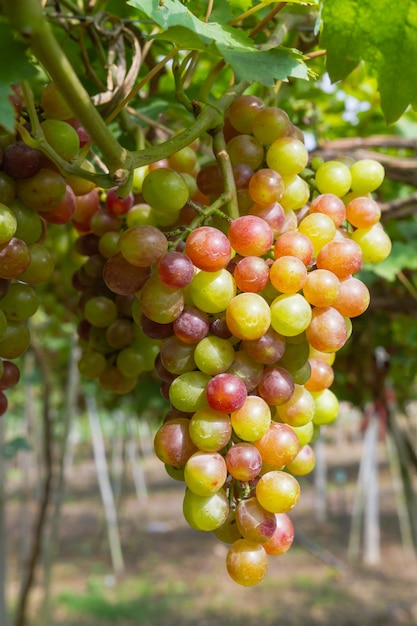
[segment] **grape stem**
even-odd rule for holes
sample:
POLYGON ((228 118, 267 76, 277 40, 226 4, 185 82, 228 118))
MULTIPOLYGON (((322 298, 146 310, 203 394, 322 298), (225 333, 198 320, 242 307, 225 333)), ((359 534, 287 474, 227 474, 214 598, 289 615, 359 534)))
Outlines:
MULTIPOLYGON (((121 146, 91 101, 88 93, 81 83, 68 59, 53 34, 39 0, 3 0, 4 11, 10 22, 12 28, 18 32, 27 42, 36 58, 40 62, 65 98, 76 117, 86 130, 102 155, 102 159, 109 171, 109 175, 99 174, 89 176, 83 169, 58 159, 45 142, 39 140, 40 147, 60 168, 64 173, 80 176, 92 180, 104 188, 126 185, 131 178, 133 169, 165 158, 191 143, 205 132, 220 126, 223 122, 224 113, 231 104, 249 85, 248 81, 243 81, 229 88, 215 104, 207 104, 198 114, 195 120, 188 128, 161 144, 141 150, 129 151, 121 146)), ((178 49, 174 49, 166 58, 174 56, 178 49)))
POLYGON ((239 217, 239 209, 238 205, 236 187, 229 155, 226 149, 226 144, 222 127, 215 130, 213 134, 213 148, 215 156, 220 168, 224 186, 224 194, 227 199, 225 205, 227 215, 232 219, 239 217))

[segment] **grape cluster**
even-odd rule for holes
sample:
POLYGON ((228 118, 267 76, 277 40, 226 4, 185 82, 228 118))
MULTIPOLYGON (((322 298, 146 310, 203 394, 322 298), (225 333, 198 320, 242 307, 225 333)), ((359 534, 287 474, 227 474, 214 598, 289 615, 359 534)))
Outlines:
MULTIPOLYGON (((229 223, 199 225, 187 234, 184 244, 166 248, 167 242, 152 246, 153 270, 139 294, 143 331, 162 340, 155 367, 170 408, 153 444, 169 475, 186 483, 183 510, 186 521, 195 529, 212 532, 230 545, 225 562, 231 577, 241 585, 255 585, 265 576, 268 555, 283 554, 293 542, 293 527, 288 513, 297 503, 301 493, 297 477, 310 473, 316 463, 311 443, 321 426, 336 420, 339 400, 331 390, 335 354, 344 346, 351 333, 351 319, 367 310, 370 291, 355 275, 365 262, 378 262, 389 254, 391 243, 380 223, 380 209, 370 194, 383 182, 384 170, 374 160, 317 162, 313 180, 308 184, 303 177, 309 157, 301 136, 281 109, 263 106, 259 99, 244 95, 232 105, 228 118, 233 133, 226 146, 239 192, 240 216, 229 223)), ((218 165, 214 162, 202 167, 196 177, 201 192, 212 198, 223 191, 218 165)), ((149 252, 144 239, 135 249, 149 252)), ((164 183, 154 173, 160 195, 164 183)), ((129 254, 120 241, 121 254, 129 254)))
MULTIPOLYGON (((384 180, 384 169, 376 160, 310 160, 302 135, 282 109, 266 106, 257 96, 241 96, 232 104, 225 121, 226 153, 199 166, 195 143, 164 160, 134 171, 132 192, 121 199, 116 189, 103 191, 83 177, 62 176, 45 156, 17 134, 0 133, 0 414, 7 409, 5 390, 18 383, 19 371, 13 360, 23 354, 31 341, 27 323, 40 304, 34 286, 49 279, 55 267, 44 242, 48 224, 72 224, 77 234, 75 246, 80 261, 71 281, 78 295, 81 375, 96 380, 103 390, 120 395, 132 391, 142 373, 154 371, 170 407, 154 439, 154 449, 170 476, 185 483, 183 510, 186 521, 195 529, 212 532, 229 546, 226 562, 229 575, 241 585, 255 585, 265 576, 268 556, 287 552, 295 533, 289 514, 300 498, 299 477, 313 471, 315 461, 312 443, 321 426, 335 421, 340 407, 332 390, 334 357, 351 336, 351 319, 367 310, 370 295, 366 285, 355 276, 365 262, 376 263, 387 257, 392 245, 380 222, 380 209, 372 194, 384 180), (223 212, 231 185, 236 189, 233 219, 223 212)), ((71 162, 88 139, 52 83, 42 92, 41 132, 59 158, 71 162)), ((95 169, 84 160, 86 172, 95 169)))

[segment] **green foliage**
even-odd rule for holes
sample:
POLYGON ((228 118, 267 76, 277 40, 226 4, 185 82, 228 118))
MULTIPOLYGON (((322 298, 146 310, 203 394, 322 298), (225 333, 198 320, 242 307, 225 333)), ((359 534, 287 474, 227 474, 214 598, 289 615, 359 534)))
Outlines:
POLYGON ((337 81, 347 77, 360 61, 365 61, 370 74, 376 76, 381 97, 381 106, 388 123, 396 122, 409 104, 415 106, 417 102, 417 40, 415 35, 417 26, 417 0, 405 0, 394 5, 388 0, 324 0, 322 17, 323 25, 321 44, 327 51, 327 69, 332 80, 337 81))
POLYGON ((270 50, 258 50, 246 32, 226 25, 212 22, 206 23, 194 16, 189 9, 176 0, 164 0, 163 4, 158 4, 150 0, 131 0, 129 4, 137 8, 155 22, 163 30, 154 38, 172 42, 180 49, 207 52, 223 58, 233 69, 238 80, 257 81, 266 86, 273 86, 274 80, 284 80, 289 77, 308 78, 308 71, 299 51, 281 47, 270 50))
POLYGON ((26 438, 22 437, 15 437, 15 438, 5 443, 0 449, 0 453, 4 459, 9 460, 13 459, 17 455, 19 451, 29 451, 31 448, 26 438))
POLYGON ((25 53, 26 47, 21 41, 17 40, 10 28, 10 24, 0 17, 0 53, 3 60, 0 67, 0 125, 7 130, 14 130, 15 112, 9 97, 12 93, 11 84, 19 82, 24 79, 30 79, 36 74, 35 69, 31 66, 25 53))

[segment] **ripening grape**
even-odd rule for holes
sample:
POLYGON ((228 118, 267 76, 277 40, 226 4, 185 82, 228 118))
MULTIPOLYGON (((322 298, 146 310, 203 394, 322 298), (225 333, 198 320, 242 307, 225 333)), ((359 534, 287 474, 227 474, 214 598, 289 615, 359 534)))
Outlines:
POLYGON ((295 459, 300 449, 299 439, 291 427, 286 424, 280 423, 272 422, 267 431, 262 437, 254 442, 254 444, 260 453, 263 461, 266 465, 280 469, 295 459))
POLYGON ((232 364, 235 356, 235 352, 232 344, 226 339, 210 335, 202 339, 196 344, 193 356, 196 364, 199 370, 211 375, 215 375, 227 371, 232 364))
POLYGON ((313 244, 314 254, 316 257, 324 245, 328 243, 334 239, 336 232, 336 227, 332 218, 325 214, 321 213, 311 213, 302 219, 299 225, 299 232, 307 236, 313 244))
POLYGON ((191 439, 198 449, 208 452, 216 452, 220 450, 229 443, 232 433, 232 429, 230 419, 228 415, 222 412, 216 411, 209 407, 204 407, 194 413, 189 423, 189 434, 191 439))
POLYGON ((307 444, 302 446, 297 455, 291 462, 286 465, 286 471, 295 476, 303 476, 308 474, 312 472, 315 466, 315 454, 313 448, 307 444))
POLYGON ((305 206, 309 199, 310 195, 310 189, 306 181, 296 174, 295 176, 287 177, 284 178, 285 188, 284 193, 280 199, 280 203, 286 212, 293 211, 297 211, 305 206))
MULTIPOLYGON (((190 413, 194 413, 198 410, 207 406, 206 389, 212 377, 200 371, 190 371, 179 375, 172 383, 169 389, 169 398, 172 405, 176 408, 184 412, 190 413)), ((211 405, 215 410, 218 408, 211 405)))
POLYGON ((315 411, 313 420, 314 424, 319 425, 329 424, 335 420, 339 413, 339 403, 335 394, 329 389, 324 389, 320 391, 311 392, 315 406, 315 411))
POLYGON ((245 482, 255 479, 260 473, 262 466, 262 458, 260 453, 256 447, 251 443, 247 442, 239 442, 228 449, 225 459, 228 471, 231 476, 237 480, 245 482))
POLYGON ((236 508, 236 523, 242 537, 251 541, 260 543, 264 543, 271 538, 276 528, 276 522, 275 515, 265 510, 259 503, 256 497, 250 497, 239 502, 236 508))
POLYGON ((189 420, 185 418, 174 418, 164 423, 158 430, 154 439, 154 449, 157 456, 162 462, 175 467, 182 467, 187 461, 197 450, 189 435, 189 420))
POLYGON ((217 452, 208 452, 199 450, 192 455, 186 462, 184 470, 184 479, 188 489, 198 496, 208 496, 218 491, 224 484, 227 477, 227 470, 225 461, 222 455, 217 452))
POLYGON ((14 235, 16 231, 17 227, 17 221, 15 215, 12 210, 5 205, 0 203, 0 244, 7 243, 14 235))
POLYGON ((346 208, 342 199, 333 194, 325 193, 318 196, 312 201, 309 207, 309 214, 319 212, 328 215, 334 222, 336 227, 340 227, 346 219, 346 208))
POLYGON ((206 496, 200 496, 187 489, 183 501, 183 511, 184 517, 187 522, 192 528, 203 531, 212 531, 220 527, 227 519, 229 512, 229 503, 225 491, 221 489, 210 495, 206 496))
POLYGON ((284 193, 284 182, 280 174, 272 169, 264 168, 256 171, 250 179, 248 187, 249 193, 254 203, 261 205, 269 205, 276 202, 279 202, 284 193))
POLYGON ((259 294, 247 292, 239 294, 233 297, 229 303, 226 310, 226 320, 228 327, 235 337, 245 340, 254 340, 258 339, 264 335, 268 329, 271 323, 271 310, 265 299, 259 294))
POLYGON ((298 482, 292 475, 280 470, 273 470, 262 475, 256 485, 256 495, 261 506, 268 511, 275 513, 285 513, 291 510, 298 502, 300 495, 300 486, 298 482))
POLYGON ((228 232, 228 238, 233 249, 239 254, 243 256, 261 256, 269 251, 273 243, 273 234, 271 229, 267 222, 261 218, 253 215, 245 215, 234 220, 230 226, 228 232))
POLYGON ((242 538, 234 542, 229 549, 226 559, 227 570, 230 576, 234 581, 243 586, 252 586, 258 584, 265 576, 267 569, 267 555, 263 547, 263 544, 255 542, 242 538))
POLYGON ((202 226, 194 230, 187 236, 185 247, 185 253, 191 260, 195 266, 202 270, 215 272, 225 268, 229 263, 231 256, 231 247, 228 239, 225 234, 215 228, 208 226, 202 226))
POLYGON ((251 131, 256 138, 264 145, 268 146, 276 140, 290 134, 291 124, 288 114, 283 110, 277 107, 259 107, 259 109, 254 116, 252 122, 251 131))
POLYGON ((119 250, 128 262, 139 267, 148 267, 159 262, 166 253, 168 248, 168 243, 164 234, 154 226, 136 226, 129 228, 120 235, 118 246, 119 250))
POLYGON ((277 555, 284 554, 292 545, 294 538, 294 527, 292 522, 287 513, 276 514, 275 515, 276 527, 274 532, 269 540, 263 544, 262 544, 267 554, 272 555, 277 555))
POLYGON ((238 437, 244 441, 254 442, 263 436, 267 431, 271 423, 271 412, 269 406, 261 397, 253 395, 249 395, 238 409, 232 411, 230 417, 233 430, 238 437))
POLYGON ((351 200, 346 207, 346 216, 349 222, 356 228, 368 228, 379 222, 381 215, 381 210, 377 202, 369 197, 358 197, 351 200))
POLYGON ((264 108, 263 101, 258 97, 251 95, 242 95, 234 101, 228 111, 228 116, 232 126, 242 134, 250 134, 252 131, 253 120, 260 110, 264 108))
POLYGON ((315 415, 315 404, 312 395, 303 385, 295 384, 294 387, 294 391, 290 399, 286 402, 277 406, 276 411, 277 415, 281 421, 291 426, 302 426, 311 421, 312 421, 315 415))
POLYGON ((270 268, 270 280, 273 286, 280 292, 286 294, 294 294, 302 289, 307 279, 307 270, 305 264, 298 258, 294 256, 282 256, 274 261, 270 268))
POLYGON ((310 305, 304 297, 298 293, 293 294, 282 294, 274 299, 270 306, 271 314, 271 323, 273 327, 277 332, 286 337, 296 336, 306 330, 310 323, 312 314, 310 305))
POLYGON ((227 143, 227 149, 232 165, 243 164, 250 166, 254 170, 258 169, 262 163, 264 158, 264 149, 261 143, 253 136, 246 134, 241 134, 234 137, 227 143))
POLYGON ((323 352, 336 352, 347 342, 347 330, 345 318, 332 306, 322 308, 317 306, 313 308, 311 321, 306 331, 306 335, 309 342, 314 348, 323 352))

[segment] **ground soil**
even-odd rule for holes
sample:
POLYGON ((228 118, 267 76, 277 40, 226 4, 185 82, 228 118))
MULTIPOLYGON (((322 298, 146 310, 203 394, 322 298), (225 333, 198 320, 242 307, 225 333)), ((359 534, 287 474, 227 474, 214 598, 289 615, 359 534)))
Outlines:
MULTIPOLYGON (((198 532, 188 527, 181 514, 183 485, 169 477, 161 463, 149 452, 141 462, 148 495, 137 496, 132 478, 131 467, 127 464, 121 499, 118 506, 118 518, 126 571, 116 578, 112 566, 105 522, 91 449, 81 446, 76 451, 69 475, 60 528, 60 539, 52 578, 53 608, 52 626, 316 626, 374 626, 417 625, 417 566, 412 550, 403 545, 392 473, 386 458, 386 445, 381 441, 379 445, 380 561, 372 565, 364 563, 362 532, 358 551, 352 560, 347 557, 351 535, 352 509, 357 487, 358 470, 362 452, 361 440, 344 436, 326 443, 327 474, 326 513, 317 512, 317 497, 313 477, 301 479, 302 499, 291 514, 296 530, 296 541, 287 554, 270 558, 267 577, 255 588, 239 587, 228 577, 225 567, 226 544, 221 543, 211 534, 198 532)), ((19 554, 22 548, 22 532, 33 522, 37 508, 29 503, 23 504, 17 488, 9 497, 7 509, 9 560, 9 597, 12 603, 17 593, 19 575, 19 554)), ((44 626, 39 620, 39 607, 44 593, 42 568, 38 568, 35 587, 31 595, 29 625, 44 626)))

